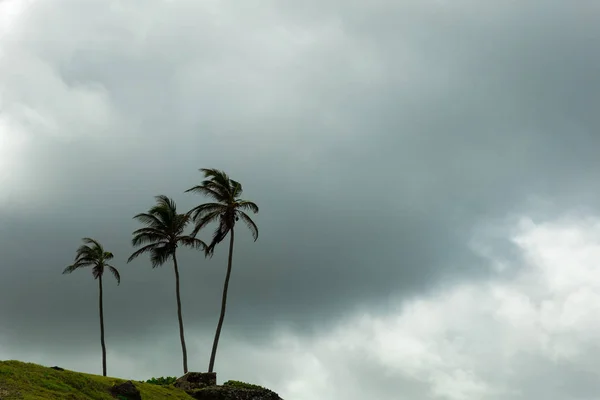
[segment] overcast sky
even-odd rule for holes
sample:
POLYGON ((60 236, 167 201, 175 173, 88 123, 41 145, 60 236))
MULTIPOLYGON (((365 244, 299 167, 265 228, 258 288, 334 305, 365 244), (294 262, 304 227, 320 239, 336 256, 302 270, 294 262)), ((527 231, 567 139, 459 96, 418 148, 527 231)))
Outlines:
MULTIPOLYGON (((409 399, 413 400, 596 399, 599 393, 600 269, 600 5, 594 1, 364 0, 264 0, 260 2, 189 0, 0 0, 0 359, 16 359, 101 374, 97 287, 89 270, 61 276, 84 236, 94 237, 115 254, 122 284, 106 279, 104 304, 109 375, 137 379, 182 374, 172 265, 153 270, 144 256, 129 264, 131 232, 139 226, 131 217, 152 207, 155 194, 173 196, 182 212, 206 200, 183 191, 201 182, 200 167, 223 169, 244 185, 244 197, 259 204, 259 240, 254 244, 249 231, 238 230, 228 308, 215 367, 220 382, 233 378, 270 387, 287 400, 409 399)), ((207 371, 226 267, 226 244, 209 260, 191 250, 180 250, 183 312, 191 371, 207 371)))

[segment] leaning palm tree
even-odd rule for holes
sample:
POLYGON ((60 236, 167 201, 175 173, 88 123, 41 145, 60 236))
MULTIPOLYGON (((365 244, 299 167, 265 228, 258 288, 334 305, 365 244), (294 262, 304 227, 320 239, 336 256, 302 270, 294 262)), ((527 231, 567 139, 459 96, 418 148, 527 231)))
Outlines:
POLYGON ((245 211, 251 211, 258 214, 259 208, 254 202, 241 199, 242 191, 242 185, 238 182, 229 178, 225 172, 214 169, 200 169, 204 174, 205 180, 199 185, 190 188, 185 192, 195 192, 211 198, 214 202, 202 204, 189 211, 195 224, 192 236, 196 235, 202 228, 213 222, 219 223, 214 232, 212 240, 206 250, 206 254, 210 256, 214 253, 215 246, 224 240, 228 234, 230 235, 229 246, 228 265, 223 289, 221 311, 212 348, 209 366, 209 372, 213 372, 215 358, 226 309, 228 287, 231 273, 234 242, 234 224, 241 219, 250 230, 255 242, 258 237, 258 228, 245 211))
POLYGON ((120 275, 116 268, 108 263, 114 257, 112 253, 105 251, 101 244, 95 240, 87 237, 82 239, 84 244, 79 247, 77 251, 74 263, 65 268, 62 274, 68 274, 78 269, 91 266, 94 279, 97 279, 99 283, 99 308, 102 354, 102 364, 103 376, 107 376, 106 359, 106 351, 104 329, 103 304, 103 291, 102 278, 106 267, 113 274, 117 281, 118 286, 120 283, 120 275))
POLYGON ((139 214, 133 217, 147 226, 133 232, 132 245, 136 246, 145 245, 129 256, 128 263, 143 253, 149 253, 152 267, 155 268, 163 265, 168 260, 172 258, 176 283, 176 295, 180 337, 182 349, 184 374, 188 372, 187 358, 180 295, 180 281, 176 251, 179 245, 205 250, 207 246, 203 241, 183 233, 190 220, 189 214, 177 214, 176 203, 165 195, 155 196, 157 203, 146 213, 139 214))

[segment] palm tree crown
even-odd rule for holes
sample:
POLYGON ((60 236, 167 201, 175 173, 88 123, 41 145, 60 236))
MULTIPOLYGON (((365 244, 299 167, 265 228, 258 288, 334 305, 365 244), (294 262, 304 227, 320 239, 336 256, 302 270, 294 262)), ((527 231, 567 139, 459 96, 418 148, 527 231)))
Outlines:
POLYGON ((192 236, 196 235, 205 226, 213 222, 219 222, 213 234, 213 238, 207 249, 207 254, 213 255, 215 246, 224 240, 237 221, 242 220, 251 232, 255 242, 258 237, 258 227, 245 211, 259 212, 259 207, 253 202, 241 199, 243 191, 242 184, 230 178, 225 172, 215 169, 208 169, 204 168, 199 170, 205 174, 205 180, 200 184, 185 191, 202 194, 215 201, 197 206, 189 212, 195 224, 192 236))
POLYGON ((204 242, 192 236, 182 234, 190 220, 189 214, 177 214, 176 205, 174 201, 166 196, 160 195, 155 197, 157 202, 147 213, 141 213, 133 217, 147 226, 133 232, 133 236, 132 242, 133 246, 145 245, 133 253, 128 259, 128 263, 143 253, 149 252, 151 263, 153 268, 163 265, 168 259, 173 257, 177 247, 181 245, 198 249, 205 249, 206 246, 204 242))
POLYGON ((107 262, 114 258, 112 253, 104 250, 103 246, 97 241, 91 238, 82 238, 84 244, 80 246, 76 252, 75 262, 64 269, 63 274, 68 274, 80 268, 92 266, 92 273, 95 280, 104 275, 103 274, 106 267, 116 278, 118 284, 120 284, 120 275, 116 268, 107 262))

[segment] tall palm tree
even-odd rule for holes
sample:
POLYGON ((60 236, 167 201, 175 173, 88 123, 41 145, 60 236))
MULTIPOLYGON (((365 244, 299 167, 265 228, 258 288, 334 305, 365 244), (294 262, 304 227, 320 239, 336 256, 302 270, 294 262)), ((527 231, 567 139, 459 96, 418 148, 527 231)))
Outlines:
POLYGON ((212 240, 206 250, 206 254, 212 256, 216 245, 223 241, 229 233, 230 234, 228 264, 223 290, 221 311, 212 348, 209 366, 209 372, 213 372, 217 348, 226 310, 228 289, 231 272, 234 242, 234 224, 241 219, 249 229, 255 241, 258 237, 258 228, 245 211, 259 212, 259 207, 254 203, 240 198, 243 192, 242 185, 238 182, 229 178, 225 172, 215 169, 200 169, 204 174, 205 180, 198 185, 191 188, 186 191, 202 194, 214 200, 213 202, 202 204, 189 211, 195 224, 192 236, 196 235, 205 226, 213 222, 219 223, 214 232, 212 240))
POLYGON ((104 250, 103 246, 96 240, 87 237, 82 239, 84 244, 79 247, 77 251, 74 263, 64 269, 63 274, 68 274, 80 268, 91 266, 94 279, 97 279, 99 283, 99 308, 102 354, 102 364, 103 376, 107 376, 106 359, 106 352, 104 328, 103 305, 103 289, 102 278, 106 267, 113 274, 117 281, 118 286, 120 283, 120 276, 118 270, 107 262, 114 258, 112 253, 104 250))
POLYGON ((133 232, 132 246, 145 245, 129 256, 128 263, 143 253, 149 253, 152 267, 155 268, 163 265, 168 260, 172 258, 176 283, 176 295, 180 337, 182 349, 184 374, 188 372, 187 357, 180 297, 180 279, 176 251, 179 245, 205 250, 207 246, 204 242, 192 236, 184 235, 184 231, 191 218, 188 214, 178 214, 175 202, 166 196, 162 195, 155 197, 157 203, 146 213, 137 214, 134 218, 147 226, 133 232))

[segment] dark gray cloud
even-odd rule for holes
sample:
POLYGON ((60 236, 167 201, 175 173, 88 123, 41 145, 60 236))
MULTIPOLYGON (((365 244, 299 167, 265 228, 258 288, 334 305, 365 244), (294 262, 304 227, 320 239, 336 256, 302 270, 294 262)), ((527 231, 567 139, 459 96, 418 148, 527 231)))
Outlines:
MULTIPOLYGON (((201 180, 200 167, 218 167, 244 183, 247 197, 260 205, 260 239, 254 244, 247 232, 238 236, 225 331, 250 343, 269 342, 271 330, 287 325, 300 334, 317 337, 360 308, 385 311, 390 297, 412 298, 461 281, 488 278, 495 273, 468 247, 474 228, 483 221, 514 213, 541 213, 537 199, 547 200, 546 215, 565 208, 595 208, 600 167, 597 105, 600 101, 597 6, 591 2, 571 3, 530 1, 492 5, 466 0, 457 2, 269 2, 259 8, 232 2, 210 3, 151 1, 108 5, 104 2, 31 3, 2 39, 0 135, 6 135, 5 181, 0 202, 0 247, 3 277, 0 281, 0 316, 7 321, 2 336, 14 350, 31 346, 86 349, 97 342, 96 287, 89 274, 60 275, 84 235, 95 237, 114 253, 124 280, 119 288, 108 283, 106 299, 107 327, 113 342, 140 348, 139 337, 175 336, 174 278, 170 264, 153 271, 143 257, 126 266, 131 232, 137 225, 130 217, 150 207, 156 194, 173 196, 183 212, 203 199, 182 192, 201 180)), ((225 267, 225 247, 210 261, 191 251, 181 252, 185 324, 205 341, 212 337, 225 267)))

